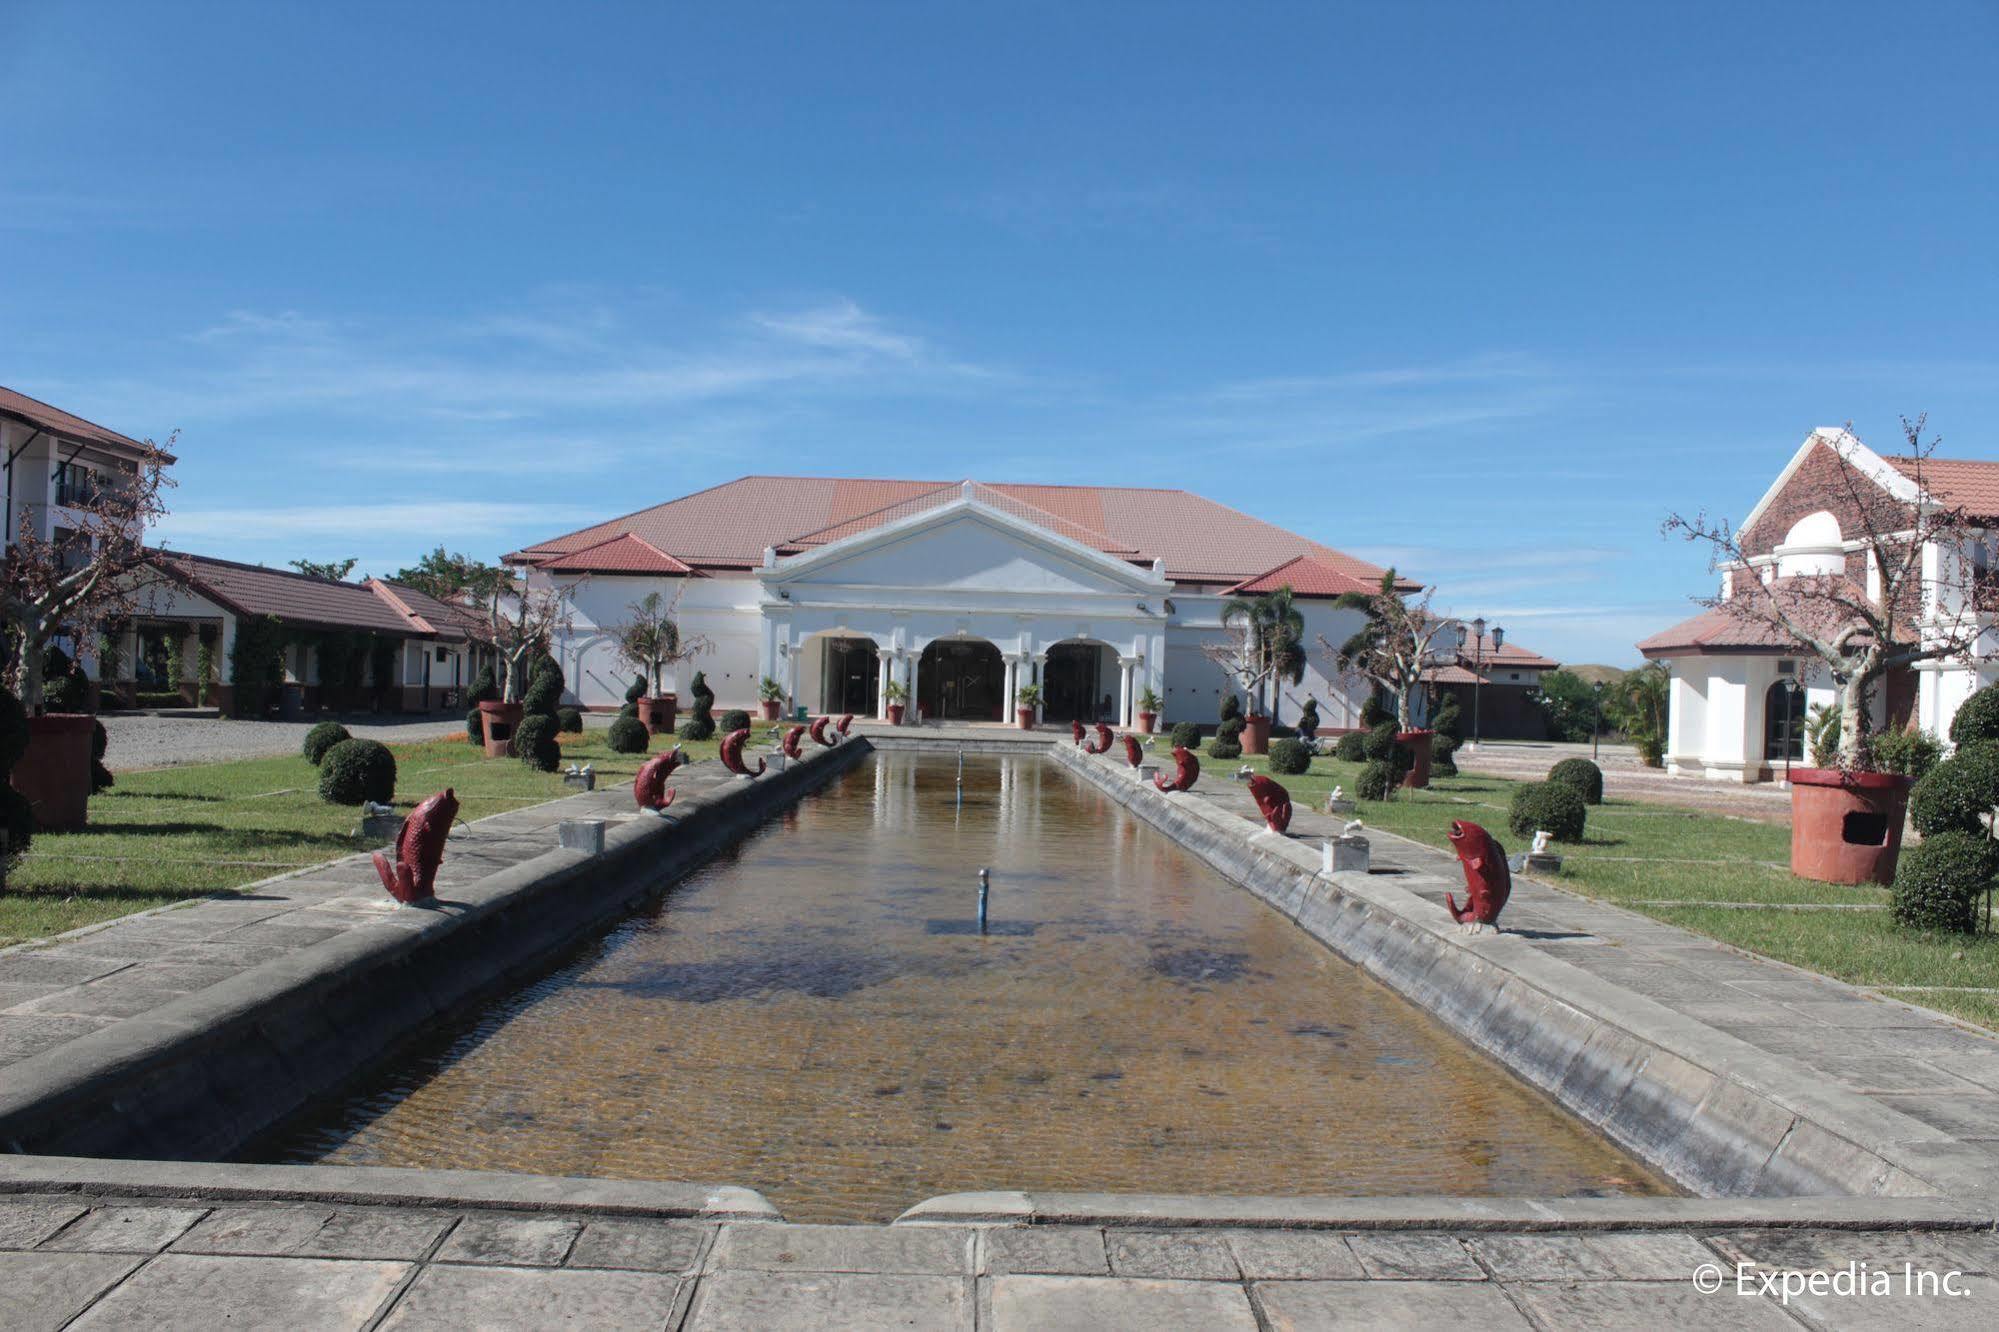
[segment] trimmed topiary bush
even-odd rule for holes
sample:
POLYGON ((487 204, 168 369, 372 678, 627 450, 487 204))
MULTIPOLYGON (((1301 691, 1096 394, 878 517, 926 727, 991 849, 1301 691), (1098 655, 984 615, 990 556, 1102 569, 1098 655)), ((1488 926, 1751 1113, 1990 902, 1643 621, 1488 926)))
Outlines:
POLYGON ((486 701, 499 701, 500 693, 492 665, 487 665, 482 667, 475 677, 466 695, 467 702, 473 705, 486 701))
POLYGON ((1270 744, 1268 756, 1268 769, 1273 774, 1293 775, 1308 772, 1310 765, 1311 755, 1303 741, 1293 738, 1275 740, 1270 744))
POLYGON ((1394 722, 1390 720, 1376 723, 1363 733, 1363 753, 1370 761, 1382 761, 1390 759, 1397 742, 1398 731, 1394 722))
POLYGON ((1361 726, 1365 729, 1372 730, 1385 723, 1394 724, 1397 720, 1395 714, 1385 706, 1378 694, 1373 694, 1363 704, 1360 715, 1361 726))
POLYGON ((34 833, 33 809, 29 801, 9 784, 8 775, 24 755, 30 738, 25 708, 9 690, 0 686, 0 890, 4 890, 13 865, 28 848, 34 833))
POLYGON ((1212 757, 1223 759, 1239 758, 1242 753, 1240 736, 1245 724, 1239 713, 1233 717, 1225 716, 1218 728, 1216 735, 1210 742, 1206 752, 1212 757))
POLYGON ((1296 731, 1302 738, 1313 738, 1320 724, 1317 700, 1309 695, 1296 723, 1296 731))
POLYGON ((580 709, 573 707, 563 707, 557 713, 558 728, 561 732, 571 734, 580 734, 584 729, 583 717, 580 709))
POLYGON ((1371 760, 1364 765, 1356 783, 1357 796, 1362 800, 1381 801, 1389 799, 1402 778, 1386 760, 1371 760))
POLYGON ((535 714, 527 714, 514 734, 514 753, 525 764, 536 771, 553 772, 559 767, 561 755, 556 721, 551 717, 535 714))
POLYGON ((468 742, 475 746, 483 746, 484 738, 483 727, 480 711, 475 707, 466 713, 466 730, 468 742))
POLYGON ((1582 793, 1585 803, 1589 805, 1598 805, 1602 803, 1604 778, 1601 769, 1591 760, 1579 757, 1563 759, 1552 767, 1547 776, 1547 781, 1564 783, 1573 786, 1582 793))
POLYGON ((1172 747, 1182 747, 1193 750, 1198 748, 1201 738, 1199 726, 1191 722, 1181 722, 1171 729, 1170 740, 1172 747))
POLYGON ((115 778, 103 761, 108 748, 108 734, 101 720, 93 720, 91 780, 93 793, 112 787, 115 783, 115 778))
POLYGON ((1976 931, 1979 899, 1999 872, 1999 847, 1981 832, 1975 833, 1949 829, 1901 850, 1891 895, 1891 910, 1896 921, 1904 926, 1960 933, 1976 931))
POLYGON ((730 709, 723 714, 719 729, 722 734, 726 735, 741 729, 747 729, 751 724, 751 718, 747 711, 739 709, 730 709))
POLYGON ((608 745, 614 752, 629 754, 646 753, 649 747, 650 736, 645 726, 634 716, 621 716, 613 720, 608 731, 608 745))
POLYGON ((1219 710, 1218 720, 1224 724, 1233 721, 1240 721, 1243 715, 1240 700, 1232 689, 1224 694, 1219 710))
POLYGON ((338 722, 326 721, 316 725, 309 730, 303 741, 302 752, 305 758, 315 766, 319 765, 325 753, 334 745, 351 738, 350 732, 338 722))
POLYGON ((1959 746, 1975 742, 1999 740, 1999 685, 1989 685, 1976 691, 1959 707, 1949 729, 1950 740, 1959 746))
POLYGON ((624 693, 623 700, 625 704, 631 706, 636 716, 636 703, 648 694, 648 681, 644 675, 637 675, 624 693))
POLYGON ((691 740, 706 740, 715 736, 716 726, 712 711, 715 696, 705 680, 705 673, 696 671, 690 684, 690 695, 693 704, 690 716, 678 729, 679 738, 691 740))
POLYGON ((365 739, 349 739, 333 745, 323 756, 320 765, 320 796, 326 802, 347 805, 359 805, 366 801, 388 804, 394 797, 397 772, 395 759, 387 747, 376 741, 365 739))
POLYGON ((527 678, 528 682, 521 698, 526 716, 543 716, 553 720, 557 715, 566 683, 565 675, 554 658, 544 653, 531 660, 527 678))
POLYGON ((1360 731, 1352 731, 1338 737, 1334 749, 1335 756, 1342 761, 1351 762, 1365 762, 1367 758, 1365 748, 1367 733, 1360 731))
POLYGON ((1455 745, 1442 752, 1433 751, 1430 770, 1433 777, 1454 777, 1460 774, 1453 756, 1455 745))
POLYGON ((1546 830, 1557 840, 1568 842, 1580 841, 1584 834, 1587 806, 1582 792, 1569 783, 1547 781, 1519 787, 1514 793, 1509 813, 1509 826, 1515 834, 1527 837, 1540 830, 1546 830))
POLYGON ((1918 833, 1927 838, 1952 830, 1980 836, 1985 831, 1978 817, 1999 804, 1999 741, 1975 741, 1961 745, 1956 754, 1940 763, 1912 787, 1909 802, 1909 818, 1918 833))

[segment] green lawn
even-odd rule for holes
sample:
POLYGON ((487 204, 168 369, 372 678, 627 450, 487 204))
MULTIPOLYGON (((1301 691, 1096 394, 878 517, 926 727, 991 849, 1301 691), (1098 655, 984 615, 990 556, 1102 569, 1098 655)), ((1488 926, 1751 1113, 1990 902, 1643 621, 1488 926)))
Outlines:
MULTIPOLYGON (((1560 884, 1568 890, 1612 902, 1727 943, 1999 1029, 1999 992, 1999 962, 1999 935, 1950 936, 1913 932, 1896 926, 1887 911, 1841 910, 1842 905, 1886 905, 1887 889, 1820 884, 1790 875, 1788 827, 1616 799, 1614 774, 1606 804, 1591 808, 1584 842, 1556 846, 1565 855, 1560 884)), ((1462 774, 1388 802, 1360 802, 1359 815, 1367 825, 1447 850, 1450 820, 1479 822, 1513 852, 1526 848, 1507 826, 1507 810, 1518 781, 1462 774)), ((1320 805, 1335 782, 1353 794, 1361 766, 1318 757, 1307 774, 1278 777, 1299 804, 1320 805)), ((1218 778, 1237 765, 1209 761, 1218 778)))
MULTIPOLYGON (((236 888, 280 873, 352 854, 368 845, 355 836, 360 810, 322 802, 317 793, 318 770, 300 756, 194 765, 118 775, 115 786, 91 798, 89 827, 79 833, 40 833, 0 897, 0 945, 49 935, 129 913, 236 888)), ((397 805, 404 810, 448 785, 456 791, 463 819, 472 820, 566 795, 560 774, 537 773, 515 759, 486 759, 479 749, 455 738, 391 746, 398 763, 397 805)), ((630 783, 644 756, 611 753, 603 729, 564 737, 564 760, 594 764, 599 787, 630 783)), ((715 743, 685 743, 691 758, 713 757, 715 743)))

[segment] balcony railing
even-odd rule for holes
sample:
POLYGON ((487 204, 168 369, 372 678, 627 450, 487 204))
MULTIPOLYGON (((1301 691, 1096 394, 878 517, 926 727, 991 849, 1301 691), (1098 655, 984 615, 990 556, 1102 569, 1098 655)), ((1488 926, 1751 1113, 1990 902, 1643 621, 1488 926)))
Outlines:
POLYGON ((104 492, 104 488, 93 479, 79 482, 65 481, 57 484, 55 502, 58 506, 71 507, 83 507, 92 503, 104 492))

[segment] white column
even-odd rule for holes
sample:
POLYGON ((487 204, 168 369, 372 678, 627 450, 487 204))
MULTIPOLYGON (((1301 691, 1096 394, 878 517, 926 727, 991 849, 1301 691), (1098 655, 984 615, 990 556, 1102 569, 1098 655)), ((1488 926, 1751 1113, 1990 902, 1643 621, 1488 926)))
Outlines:
POLYGON ((878 649, 877 720, 886 720, 888 716, 887 707, 888 703, 887 687, 891 679, 891 664, 894 653, 889 649, 878 649))
POLYGON ((1014 716, 1014 697, 1017 685, 1016 673, 1017 664, 1014 658, 1009 655, 1003 657, 1003 690, 1004 698, 1002 710, 1002 722, 1012 721, 1014 716))
POLYGON ((1118 726, 1129 727, 1133 724, 1133 682, 1135 658, 1120 656, 1118 662, 1120 669, 1120 692, 1118 712, 1118 726))
POLYGON ((797 698, 798 658, 802 644, 789 644, 785 659, 786 665, 784 680, 786 695, 786 705, 782 715, 788 720, 796 706, 797 698))
POLYGON ((919 654, 915 652, 905 652, 903 666, 906 695, 905 724, 914 725, 918 719, 917 696, 917 687, 919 654))

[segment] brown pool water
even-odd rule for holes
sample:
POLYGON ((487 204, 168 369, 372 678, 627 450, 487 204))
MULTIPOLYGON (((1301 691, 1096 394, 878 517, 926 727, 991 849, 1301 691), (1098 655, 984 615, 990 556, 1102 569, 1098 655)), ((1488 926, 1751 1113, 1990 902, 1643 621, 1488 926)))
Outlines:
POLYGON ((761 1189, 793 1221, 877 1222, 938 1193, 1000 1188, 1260 1194, 1574 1195, 1667 1193, 1661 1179, 1082 781, 1037 757, 966 757, 961 805, 953 755, 880 753, 755 834, 556 971, 407 1054, 389 1074, 286 1134, 262 1159, 733 1183, 761 1189), (975 933, 976 868, 992 868, 991 933, 975 933))

